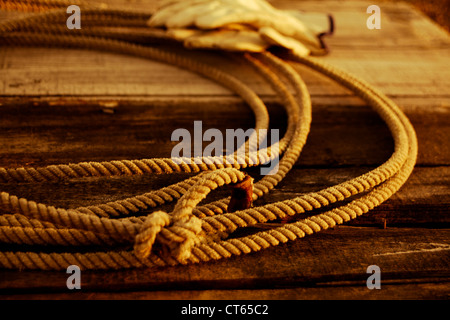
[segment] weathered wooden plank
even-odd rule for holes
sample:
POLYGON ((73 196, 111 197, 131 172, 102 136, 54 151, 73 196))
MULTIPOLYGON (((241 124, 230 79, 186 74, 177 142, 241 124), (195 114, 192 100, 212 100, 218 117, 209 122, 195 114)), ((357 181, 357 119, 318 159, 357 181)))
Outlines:
MULTIPOLYGON (((119 96, 112 94, 111 95, 87 96, 31 96, 27 97, 17 96, 2 96, 0 99, 0 106, 9 106, 27 103, 35 106, 46 105, 54 106, 71 105, 88 105, 92 106, 96 105, 101 109, 110 108, 114 109, 118 106, 131 105, 135 108, 148 106, 154 104, 164 105, 171 104, 179 105, 196 103, 201 104, 209 103, 211 105, 217 104, 227 106, 233 104, 242 104, 242 99, 236 96, 221 95, 209 96, 192 96, 186 95, 168 96, 143 96, 139 95, 127 96, 119 96)), ((421 112, 428 113, 429 109, 435 112, 445 113, 446 109, 450 107, 450 96, 445 95, 434 97, 426 96, 422 97, 418 96, 396 96, 392 95, 391 97, 405 112, 421 112)), ((344 95, 334 96, 325 94, 311 96, 314 107, 341 107, 346 106, 359 107, 367 105, 359 98, 352 95, 344 95)), ((277 96, 270 95, 260 95, 261 99, 268 104, 276 104, 279 100, 277 96)))
POLYGON ((358 50, 358 54, 342 53, 339 51, 324 57, 324 61, 351 73, 375 86, 388 95, 412 95, 431 96, 448 95, 448 86, 450 79, 445 70, 448 67, 449 61, 448 57, 449 49, 420 51, 410 50, 397 52, 366 50, 358 50), (441 87, 439 83, 445 85, 441 87))
MULTIPOLYGON (((350 282, 337 286, 298 287, 294 288, 268 289, 214 290, 194 290, 148 291, 102 292, 84 292, 83 288, 78 292, 62 293, 18 294, 0 294, 0 300, 118 300, 219 300, 223 301, 236 300, 349 300, 443 300, 449 299, 449 283, 447 278, 428 279, 429 282, 421 283, 422 279, 413 280, 409 283, 400 283, 390 280, 382 281, 381 290, 369 290, 362 281, 357 284, 350 282)), ((181 314, 181 307, 173 312, 181 314)))
POLYGON ((325 38, 326 42, 332 50, 357 50, 363 48, 370 48, 378 53, 387 50, 422 48, 448 48, 449 42, 448 33, 437 25, 422 13, 407 3, 400 1, 305 1, 278 0, 270 2, 279 9, 295 9, 313 12, 329 13, 333 16, 336 28, 333 35, 325 38), (381 29, 369 30, 366 25, 367 18, 371 15, 366 12, 369 5, 376 5, 380 7, 381 17, 381 29))
MULTIPOLYGON (((92 292, 105 291, 109 292, 142 290, 151 291, 155 290, 228 289, 264 289, 321 286, 341 286, 346 280, 363 286, 369 275, 366 272, 368 266, 375 265, 380 267, 382 281, 394 281, 407 282, 415 279, 430 280, 438 278, 445 282, 449 279, 450 247, 450 229, 392 228, 387 229, 371 228, 341 227, 325 231, 257 253, 240 256, 209 263, 151 269, 136 269, 120 271, 82 271, 81 284, 83 292, 92 292)), ((31 292, 52 293, 67 293, 66 281, 67 277, 66 271, 55 272, 32 271, 28 272, 2 271, 0 275, 0 290, 2 294, 10 294, 31 292)))
MULTIPOLYGON (((187 95, 227 95, 231 94, 228 90, 199 76, 172 66, 144 59, 110 53, 70 49, 7 47, 0 51, 0 96, 81 95, 140 95, 144 96, 187 95)), ((335 51, 322 59, 330 64, 355 74, 382 90, 385 94, 393 96, 448 96, 449 78, 444 71, 448 66, 447 50, 433 50, 384 51, 358 50, 358 54, 348 51, 335 51)), ((199 59, 232 71, 238 78, 251 87, 259 94, 272 94, 272 90, 250 67, 242 63, 236 67, 236 63, 215 55, 189 52, 199 59)), ((300 70, 312 95, 349 95, 350 91, 300 65, 300 70)))
MULTIPOLYGON (((386 16, 381 30, 368 30, 365 25, 367 1, 350 1, 344 6, 338 1, 326 1, 326 9, 334 13, 337 25, 336 34, 328 40, 333 49, 330 55, 322 58, 334 65, 354 73, 378 87, 388 95, 423 95, 444 96, 448 95, 449 78, 444 71, 448 66, 448 52, 450 41, 447 33, 439 28, 423 16, 404 4, 383 2, 381 6, 386 16), (394 50, 401 45, 402 39, 411 42, 404 50, 394 50), (357 45, 359 40, 365 43, 362 47, 357 45), (379 47, 392 50, 372 50, 379 47), (381 45, 386 38, 388 42, 387 46, 381 45), (356 47, 358 54, 354 52, 356 47)), ((161 64, 140 59, 111 54, 74 50, 27 48, 3 48, 0 54, 0 75, 5 79, 0 87, 0 95, 83 95, 120 94, 133 95, 199 95, 213 95, 228 94, 227 90, 186 72, 161 64), (93 82, 99 85, 92 87, 93 82)), ((344 95, 346 91, 312 74, 303 68, 303 72, 313 95, 327 94, 344 95)), ((299 3, 290 1, 277 1, 273 3, 282 8, 286 7, 317 11, 325 11, 324 3, 308 1, 299 3)), ((239 66, 240 75, 245 82, 256 83, 258 93, 266 94, 272 92, 266 85, 262 85, 248 68, 239 66)), ((228 71, 230 62, 225 59, 213 60, 214 65, 223 65, 228 71)))
MULTIPOLYGON (((254 128, 254 118, 249 108, 237 99, 227 99, 223 97, 196 99, 183 97, 175 102, 171 99, 130 101, 101 100, 43 101, 32 103, 14 101, 0 106, 2 112, 0 142, 2 146, 0 161, 0 166, 13 167, 27 165, 33 166, 94 160, 132 159, 158 157, 170 157, 172 148, 179 142, 171 141, 172 132, 181 127, 193 132, 195 120, 203 121, 203 132, 209 128, 216 128, 225 133, 225 129, 254 128), (116 106, 114 114, 102 112, 109 106, 116 106)), ((333 101, 337 105, 314 105, 311 131, 298 163, 307 166, 377 165, 387 160, 393 150, 392 138, 387 128, 375 112, 365 105, 345 105, 347 100, 336 97, 333 101)), ((412 122, 418 135, 420 151, 418 165, 448 165, 450 157, 450 147, 447 142, 450 131, 450 108, 438 105, 403 108, 412 122)), ((278 103, 268 103, 272 127, 284 130, 287 116, 278 103)))

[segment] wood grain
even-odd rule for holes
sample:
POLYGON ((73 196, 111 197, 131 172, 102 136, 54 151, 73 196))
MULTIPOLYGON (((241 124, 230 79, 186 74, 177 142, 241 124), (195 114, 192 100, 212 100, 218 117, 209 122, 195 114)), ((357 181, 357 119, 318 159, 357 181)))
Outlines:
MULTIPOLYGON (((306 1, 278 0, 271 2, 278 8, 332 13, 336 26, 335 34, 325 40, 331 49, 330 54, 320 59, 352 73, 374 85, 397 103, 414 125, 419 141, 419 155, 416 168, 407 183, 390 199, 370 213, 344 225, 257 253, 209 263, 149 270, 143 269, 101 272, 87 271, 82 273, 82 291, 68 292, 65 272, 16 271, 0 270, 0 299, 315 299, 449 299, 450 197, 450 98, 448 73, 450 41, 449 35, 421 13, 401 2, 377 2, 382 11, 382 30, 367 30, 366 25, 368 1, 338 0, 306 1), (368 290, 365 284, 367 267, 373 263, 381 267, 382 290, 368 290)), ((202 77, 171 66, 139 58, 109 53, 73 49, 2 47, 0 51, 0 167, 38 166, 94 160, 133 159, 169 156, 175 142, 170 141, 171 132, 177 128, 193 129, 193 120, 202 120, 204 129, 252 128, 255 119, 245 103, 226 89, 202 77)), ((394 148, 391 135, 381 120, 364 102, 342 87, 303 66, 295 65, 307 84, 313 100, 313 121, 307 143, 294 168, 273 191, 254 205, 259 205, 291 198, 345 181, 370 170, 387 160, 394 148)), ((186 178, 187 174, 66 180, 60 183, 20 184, 0 184, 0 190, 60 207, 72 208, 121 199, 153 190, 186 178)), ((284 130, 286 125, 285 112, 272 90, 247 64, 230 59, 229 55, 191 51, 184 53, 230 72, 254 89, 268 105, 272 127, 284 130)), ((128 0, 110 0, 110 6, 135 6, 151 13, 159 1, 128 0)), ((259 225, 239 231, 241 235, 285 223, 273 220, 268 226, 259 225)), ((227 188, 208 195, 208 201, 230 195, 227 188)), ((0 19, 11 18, 11 14, 0 11, 0 19)), ((2 244, 0 250, 11 250, 11 246, 2 244)))
MULTIPOLYGON (((174 104, 171 100, 142 100, 137 103, 128 101, 118 101, 115 114, 104 113, 108 101, 87 100, 62 102, 7 103, 0 107, 4 116, 0 120, 0 127, 4 133, 0 137, 3 153, 0 162, 1 166, 41 165, 95 160, 100 161, 126 158, 133 159, 155 157, 170 157, 172 148, 179 142, 171 140, 171 133, 178 128, 184 128, 193 133, 193 121, 203 120, 203 132, 210 128, 217 128, 225 134, 226 129, 242 128, 246 129, 254 127, 254 118, 248 107, 236 100, 217 97, 203 100, 182 98, 174 104), (160 126, 161 121, 165 121, 166 126, 160 126)), ((298 163, 307 166, 378 165, 388 159, 393 150, 392 138, 386 126, 374 111, 365 105, 352 106, 345 105, 345 98, 342 106, 314 106, 313 117, 310 135, 298 163)), ((432 111, 425 110, 423 106, 405 108, 405 112, 412 122, 418 136, 420 151, 417 165, 449 165, 450 149, 447 139, 450 134, 450 108, 437 106, 428 106, 432 111)), ((273 103, 268 105, 272 127, 283 129, 286 123, 285 113, 279 104, 273 103)), ((335 101, 342 100, 338 96, 335 101)))
MULTIPOLYGON (((383 281, 441 278, 448 282, 449 271, 440 267, 450 262, 448 253, 450 249, 449 229, 440 229, 434 230, 418 228, 394 228, 384 229, 341 226, 332 230, 325 231, 308 237, 260 252, 210 263, 154 269, 137 269, 121 271, 82 272, 82 292, 159 290, 220 289, 242 290, 250 287, 258 289, 328 286, 340 286, 342 281, 349 281, 355 285, 364 286, 368 276, 366 270, 369 265, 378 265, 381 269, 383 281)), ((64 272, 47 272, 37 271, 27 272, 5 271, 1 273, 0 293, 24 293, 30 291, 67 293, 66 280, 68 275, 64 272)))
MULTIPOLYGON (((28 294, 0 295, 2 300, 93 300, 155 300, 156 305, 166 299, 170 304, 174 301, 211 300, 216 306, 221 301, 238 300, 286 300, 294 308, 308 300, 314 301, 321 300, 449 300, 448 280, 440 278, 428 279, 424 284, 418 280, 409 282, 404 280, 399 283, 392 281, 383 281, 382 290, 370 290, 362 284, 356 285, 352 283, 343 283, 339 286, 320 286, 258 289, 190 290, 148 291, 144 290, 134 291, 109 292, 105 291, 92 293, 88 292, 52 293, 28 294)), ((171 311, 180 313, 181 308, 171 311)), ((275 312, 279 316, 280 312, 275 312)))
MULTIPOLYGON (((21 95, 26 96, 55 95, 88 95, 93 96, 111 95, 128 96, 139 95, 143 96, 212 95, 232 95, 229 91, 214 83, 201 77, 168 65, 140 58, 109 53, 101 53, 87 50, 9 47, 0 51, 0 94, 7 96, 21 95)), ((369 82, 390 96, 421 96, 425 95, 448 96, 447 89, 449 85, 448 77, 444 71, 448 64, 446 56, 447 49, 387 51, 374 52, 370 50, 359 49, 356 56, 354 52, 345 50, 333 52, 323 59, 333 65, 356 75, 369 82)), ((271 88, 248 66, 241 64, 238 69, 231 67, 231 61, 220 55, 207 56, 195 53, 196 57, 228 70, 234 70, 242 81, 255 89, 256 93, 264 95, 273 94, 271 88)), ((298 66, 312 95, 351 95, 348 91, 304 67, 298 66)))

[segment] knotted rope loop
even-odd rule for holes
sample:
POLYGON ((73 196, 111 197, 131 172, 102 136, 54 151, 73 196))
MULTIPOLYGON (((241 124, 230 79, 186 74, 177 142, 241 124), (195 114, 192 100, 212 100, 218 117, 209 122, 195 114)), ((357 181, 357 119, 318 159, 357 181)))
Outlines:
MULTIPOLYGON (((291 65, 268 52, 243 55, 245 63, 249 62, 271 86, 285 108, 288 117, 286 133, 279 143, 279 154, 273 143, 264 149, 271 153, 268 160, 250 154, 235 160, 234 154, 224 164, 223 157, 204 157, 199 164, 195 161, 179 163, 170 158, 163 158, 60 164, 37 168, 0 168, 0 181, 8 183, 17 182, 37 183, 84 177, 154 174, 168 174, 176 172, 203 173, 164 188, 133 197, 103 204, 73 209, 57 208, 18 197, 5 192, 0 192, 0 243, 34 245, 108 245, 108 251, 90 252, 48 252, 0 251, 0 268, 18 269, 64 270, 73 263, 84 269, 114 269, 204 262, 257 251, 306 236, 353 219, 381 204, 402 186, 412 172, 417 156, 417 139, 412 125, 396 104, 369 84, 332 66, 292 51, 283 53, 284 57, 317 71, 352 91, 370 105, 385 122, 393 136, 395 148, 391 157, 380 166, 360 176, 322 190, 262 206, 251 207, 246 205, 265 195, 277 185, 295 165, 306 141, 311 123, 311 101, 307 88, 301 77, 291 65), (351 197, 356 199, 323 213, 243 237, 226 238, 237 229, 300 214, 343 201, 351 197), (242 185, 245 178, 249 180, 248 193, 198 206, 211 190, 226 184, 242 185), (281 155, 278 172, 273 175, 268 174, 253 185, 252 178, 235 169, 212 170, 223 168, 246 168, 262 164, 281 155), (126 216, 176 200, 180 198, 172 213, 157 211, 144 218, 126 216), (134 245, 134 251, 119 249, 124 245, 134 245), (245 202, 232 203, 237 199, 245 202), (111 247, 120 244, 119 248, 111 247)), ((114 25, 120 28, 145 24, 140 13, 129 13, 110 9, 99 12, 82 9, 95 24, 88 34, 73 36, 63 24, 60 29, 58 21, 65 22, 66 11, 10 20, 0 23, 0 44, 5 45, 29 45, 85 48, 131 55, 163 62, 194 72, 218 83, 240 96, 255 113, 255 131, 269 128, 269 116, 265 104, 251 88, 227 72, 175 52, 149 46, 148 40, 162 41, 161 31, 145 26, 126 34, 112 30, 105 33, 103 28, 114 25), (137 32, 145 37, 145 46, 137 39, 133 40, 137 32)), ((24 9, 35 4, 39 8, 44 4, 63 3, 69 0, 48 0, 36 1, 0 0, 0 5, 17 2, 24 9)))
POLYGON ((217 188, 226 184, 236 183, 246 179, 248 175, 238 170, 231 168, 228 169, 216 170, 206 174, 186 192, 184 196, 180 198, 171 214, 161 211, 157 211, 149 215, 142 225, 135 239, 134 254, 140 259, 145 259, 150 255, 155 242, 161 245, 159 252, 162 258, 174 259, 181 263, 185 263, 191 254, 191 250, 205 235, 201 235, 202 227, 202 220, 194 216, 192 213, 193 208, 206 197, 208 193, 217 188))
POLYGON ((185 263, 190 256, 192 247, 198 242, 202 221, 193 215, 180 217, 173 214, 171 215, 162 211, 157 211, 149 215, 141 227, 139 233, 135 236, 134 252, 135 256, 140 259, 146 259, 152 253, 155 243, 159 243, 159 255, 167 260, 174 259, 181 263, 185 263))

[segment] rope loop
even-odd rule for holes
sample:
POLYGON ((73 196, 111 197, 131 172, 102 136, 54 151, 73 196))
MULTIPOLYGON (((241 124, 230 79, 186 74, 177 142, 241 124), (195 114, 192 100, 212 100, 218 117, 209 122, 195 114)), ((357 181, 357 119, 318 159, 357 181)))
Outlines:
POLYGON ((142 224, 135 238, 134 253, 138 259, 146 259, 154 250, 152 250, 156 242, 161 246, 157 250, 162 259, 174 259, 181 263, 185 263, 191 255, 191 250, 195 244, 199 243, 201 238, 206 234, 201 235, 202 227, 202 220, 194 216, 192 212, 196 205, 200 202, 213 190, 226 184, 234 184, 245 179, 247 175, 241 171, 231 168, 227 168, 206 173, 204 177, 187 190, 184 196, 180 198, 174 208, 173 212, 169 214, 163 211, 157 211, 150 214, 142 224))
POLYGON ((201 220, 193 216, 187 216, 176 219, 174 216, 163 211, 157 211, 150 214, 144 222, 135 238, 134 251, 135 256, 140 260, 144 260, 153 252, 157 251, 162 258, 173 259, 181 263, 185 263, 190 256, 192 247, 197 243, 198 236, 201 230, 201 220), (154 248, 157 243, 159 247, 157 250, 154 248))
MULTIPOLYGON (((0 251, 0 268, 19 269, 61 270, 74 263, 84 269, 115 269, 205 262, 256 251, 309 235, 358 217, 384 202, 406 182, 414 167, 418 153, 417 138, 409 120, 395 103, 369 84, 320 60, 298 55, 293 51, 283 53, 284 60, 268 52, 242 55, 226 54, 240 63, 250 63, 275 92, 287 114, 287 127, 277 149, 273 144, 257 150, 260 155, 265 149, 272 158, 280 156, 278 172, 261 177, 254 185, 252 176, 238 170, 265 163, 253 154, 242 156, 235 152, 224 165, 222 157, 202 158, 200 163, 188 162, 177 163, 170 158, 161 158, 50 165, 46 167, 0 168, 0 182, 37 183, 85 177, 152 174, 168 174, 178 172, 201 173, 182 181, 142 195, 107 203, 73 209, 56 208, 0 191, 0 243, 34 245, 108 245, 108 251, 90 252, 50 252, 0 251), (311 123, 311 100, 305 83, 291 63, 299 63, 328 77, 363 99, 383 120, 392 134, 395 148, 390 158, 381 165, 362 175, 328 188, 262 206, 252 207, 252 203, 274 189, 295 165, 306 142, 311 123), (287 217, 293 215, 294 221, 250 235, 229 237, 235 230, 287 217), (232 197, 200 205, 211 191, 228 184, 233 191, 232 197), (156 211, 146 217, 128 216, 175 200, 179 199, 171 213, 156 211), (295 215, 329 206, 345 200, 352 200, 323 213, 297 221, 295 215), (123 250, 123 245, 132 246, 134 250, 123 250)), ((85 11, 95 23, 88 33, 75 36, 55 25, 67 12, 49 12, 38 16, 24 17, 0 23, 0 45, 50 46, 91 49, 120 53, 163 62, 198 74, 216 82, 240 96, 255 114, 255 131, 269 128, 269 114, 263 101, 251 88, 230 73, 171 50, 149 46, 148 40, 167 40, 159 30, 149 29, 140 13, 129 13, 110 9, 98 11, 85 11), (133 34, 114 31, 103 32, 113 24, 121 29, 134 25, 133 34), (136 32, 145 35, 145 46, 139 39, 131 40, 136 32)), ((26 1, 10 1, 0 0, 0 4, 20 2, 23 9, 30 6, 26 1)), ((34 1, 37 5, 59 3, 60 0, 34 1)))

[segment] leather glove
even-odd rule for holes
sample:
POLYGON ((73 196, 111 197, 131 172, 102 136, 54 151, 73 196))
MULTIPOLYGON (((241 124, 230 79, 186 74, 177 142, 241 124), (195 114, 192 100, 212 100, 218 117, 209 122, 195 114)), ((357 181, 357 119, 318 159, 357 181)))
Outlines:
MULTIPOLYGON (((234 51, 244 51, 261 52, 272 46, 280 46, 294 51, 303 56, 313 53, 325 51, 320 35, 324 29, 314 23, 320 20, 323 26, 324 15, 312 14, 278 10, 263 0, 166 0, 161 5, 159 9, 148 21, 149 27, 165 27, 167 31, 167 36, 183 42, 186 47, 193 48, 199 48, 220 49, 234 51)), ((325 24, 329 22, 327 18, 325 24)))

